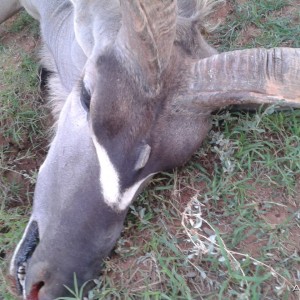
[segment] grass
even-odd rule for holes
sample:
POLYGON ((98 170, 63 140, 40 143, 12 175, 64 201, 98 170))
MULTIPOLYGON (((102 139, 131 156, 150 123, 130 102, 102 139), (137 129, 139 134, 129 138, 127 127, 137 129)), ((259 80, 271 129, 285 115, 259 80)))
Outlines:
MULTIPOLYGON (((124 230, 112 255, 107 261, 102 276, 95 281, 96 287, 88 293, 88 300, 105 299, 272 299, 299 299, 299 292, 292 292, 293 287, 300 284, 300 197, 300 111, 275 112, 276 106, 254 114, 225 112, 215 116, 213 128, 204 144, 186 165, 171 172, 158 174, 133 205, 127 217, 124 230)), ((24 53, 19 57, 18 64, 1 64, 1 68, 7 68, 1 80, 0 96, 5 108, 0 116, 1 130, 0 134, 9 145, 1 145, 0 184, 5 192, 0 213, 1 232, 0 237, 0 251, 2 259, 12 249, 18 239, 25 224, 35 175, 18 163, 17 158, 33 161, 36 150, 41 150, 42 137, 39 106, 34 105, 32 99, 37 99, 36 88, 36 64, 28 53, 24 53), (23 180, 15 182, 4 178, 8 169, 20 173, 23 180), (15 146, 24 149, 14 153, 15 146), (23 179, 28 180, 25 191, 23 179), (16 202, 24 204, 15 208, 16 202)), ((275 0, 228 1, 229 14, 224 22, 211 37, 211 41, 222 51, 252 47, 299 46, 299 2, 275 0)), ((8 61, 23 49, 16 49, 12 46, 1 45, 0 57, 4 61, 8 61)), ((75 276, 74 287, 70 287, 74 294, 70 299, 81 299, 82 288, 77 285, 75 276)), ((0 282, 0 293, 7 300, 11 299, 4 284, 0 282)), ((17 24, 25 24, 25 29, 12 24, 17 30, 29 30, 30 23, 16 19, 17 24)), ((18 34, 12 29, 8 29, 10 34, 18 34)))
POLYGON ((269 48, 279 46, 300 47, 300 25, 299 2, 291 0, 261 0, 233 1, 227 1, 232 9, 233 13, 228 16, 225 24, 220 26, 217 35, 218 38, 213 37, 212 42, 217 45, 220 50, 231 50, 258 47, 265 47, 269 48))
POLYGON ((37 36, 38 26, 25 12, 21 12, 13 23, 11 19, 0 27, 1 34, 0 39, 0 200, 0 287, 0 299, 10 300, 16 299, 10 295, 5 279, 7 263, 5 259, 9 256, 22 234, 28 219, 37 169, 41 160, 40 156, 44 155, 43 145, 45 141, 45 129, 42 124, 42 120, 45 113, 39 97, 37 74, 38 66, 34 55, 35 49, 29 49, 23 45, 28 45, 28 39, 23 36, 37 36))

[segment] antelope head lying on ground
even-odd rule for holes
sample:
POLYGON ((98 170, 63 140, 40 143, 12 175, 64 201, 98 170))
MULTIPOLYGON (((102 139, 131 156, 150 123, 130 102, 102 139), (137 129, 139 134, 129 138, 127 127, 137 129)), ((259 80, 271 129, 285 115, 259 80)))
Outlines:
MULTIPOLYGON (((24 298, 30 300, 52 300, 67 294, 63 285, 71 285, 76 272, 79 285, 97 276, 102 262, 113 248, 120 234, 129 205, 136 197, 141 189, 155 173, 184 164, 202 143, 210 128, 211 112, 229 105, 256 105, 277 103, 289 107, 300 107, 300 49, 279 48, 275 49, 251 49, 218 54, 203 38, 200 32, 201 22, 214 5, 214 1, 156 0, 107 1, 61 0, 22 0, 21 3, 31 15, 40 21, 43 46, 42 65, 50 71, 49 88, 54 112, 57 118, 56 131, 47 156, 39 172, 34 199, 33 212, 22 239, 16 249, 11 264, 10 272, 24 298)), ((17 1, 4 0, 1 4, 0 22, 11 15, 22 5, 17 1)))

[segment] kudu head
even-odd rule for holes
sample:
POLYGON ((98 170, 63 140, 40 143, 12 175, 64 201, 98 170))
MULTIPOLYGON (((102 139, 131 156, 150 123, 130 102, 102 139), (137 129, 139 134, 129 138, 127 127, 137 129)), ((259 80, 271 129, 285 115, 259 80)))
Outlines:
POLYGON ((257 49, 218 54, 204 41, 192 17, 183 13, 185 1, 166 0, 162 1, 142 0, 120 1, 119 14, 109 16, 120 20, 115 38, 102 42, 100 47, 96 36, 103 21, 97 19, 97 1, 72 0, 75 11, 74 25, 77 41, 88 58, 81 79, 71 92, 59 116, 56 134, 46 159, 38 175, 32 216, 12 260, 11 273, 17 280, 26 300, 51 300, 67 294, 64 285, 72 286, 74 272, 80 284, 97 276, 102 262, 110 252, 120 234, 128 207, 144 184, 154 173, 184 164, 201 144, 210 128, 210 112, 232 104, 265 104, 279 102, 287 106, 300 106, 300 50, 286 48, 269 50, 257 49))

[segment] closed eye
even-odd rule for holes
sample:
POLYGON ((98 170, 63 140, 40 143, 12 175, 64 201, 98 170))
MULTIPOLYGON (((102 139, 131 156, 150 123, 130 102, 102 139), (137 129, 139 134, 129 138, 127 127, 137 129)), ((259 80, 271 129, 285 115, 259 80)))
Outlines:
POLYGON ((144 168, 148 161, 150 156, 151 151, 151 147, 147 144, 146 144, 142 146, 139 156, 138 160, 136 162, 135 166, 135 170, 139 170, 143 168, 144 168))
POLYGON ((87 112, 90 110, 91 95, 90 90, 89 92, 87 88, 86 88, 84 83, 82 83, 81 87, 80 100, 83 107, 87 112))

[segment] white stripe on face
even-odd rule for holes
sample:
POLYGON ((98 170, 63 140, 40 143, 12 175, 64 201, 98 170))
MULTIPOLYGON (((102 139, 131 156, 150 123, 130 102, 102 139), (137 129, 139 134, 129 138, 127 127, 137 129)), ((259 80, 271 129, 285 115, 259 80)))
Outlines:
POLYGON ((118 204, 120 195, 119 176, 110 159, 105 149, 98 142, 95 136, 93 134, 92 138, 96 151, 98 159, 100 166, 100 185, 102 189, 104 200, 109 206, 114 207, 118 204))
POLYGON ((121 210, 125 210, 129 206, 141 185, 148 179, 155 174, 151 174, 137 182, 127 189, 121 194, 119 180, 119 175, 117 171, 111 161, 108 155, 106 150, 99 144, 95 136, 93 134, 92 139, 95 146, 98 159, 100 166, 100 185, 102 189, 103 196, 105 203, 114 209, 121 210))
POLYGON ((137 192, 140 187, 145 181, 151 177, 155 174, 151 174, 137 182, 133 185, 127 189, 126 189, 122 195, 121 200, 119 204, 119 209, 122 210, 126 209, 130 204, 137 192))

